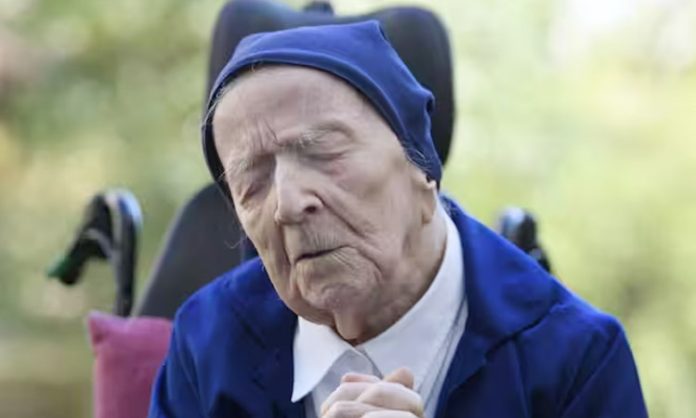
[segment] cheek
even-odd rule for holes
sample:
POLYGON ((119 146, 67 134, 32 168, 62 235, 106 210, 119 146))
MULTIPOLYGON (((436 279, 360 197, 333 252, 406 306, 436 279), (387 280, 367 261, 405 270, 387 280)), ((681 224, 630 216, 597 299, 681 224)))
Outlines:
POLYGON ((332 204, 355 229, 369 235, 379 234, 392 230, 394 226, 402 223, 401 215, 414 205, 412 189, 408 187, 408 181, 403 165, 397 158, 390 158, 377 162, 361 156, 358 161, 353 162, 351 168, 343 171, 337 176, 333 178, 337 193, 333 196, 336 201, 332 204))
POLYGON ((343 165, 342 169, 335 176, 338 185, 344 189, 349 191, 361 197, 366 197, 378 191, 385 178, 391 168, 389 162, 379 161, 375 161, 375 158, 363 153, 357 153, 351 161, 343 165))
POLYGON ((266 263, 266 258, 270 262, 276 263, 275 257, 269 257, 270 254, 275 254, 282 248, 279 230, 276 226, 272 216, 263 206, 257 206, 253 208, 246 207, 242 208, 237 208, 237 216, 244 231, 266 263))
POLYGON ((402 210, 402 207, 395 207, 394 199, 400 197, 394 195, 405 192, 399 182, 405 175, 404 165, 406 162, 399 149, 380 149, 358 153, 344 168, 337 177, 337 183, 345 192, 361 202, 361 206, 373 217, 389 216, 393 209, 402 210))
POLYGON ((283 236, 281 230, 274 221, 273 212, 270 208, 270 205, 260 205, 253 208, 243 208, 237 209, 237 215, 244 230, 258 252, 261 259, 277 291, 282 294, 288 292, 291 284, 288 279, 290 274, 290 267, 284 246, 283 236))
POLYGON ((378 167, 367 167, 362 170, 356 170, 342 180, 340 198, 341 202, 333 205, 343 220, 351 226, 351 230, 358 232, 362 253, 374 262, 385 275, 390 275, 391 271, 395 270, 401 261, 409 235, 418 227, 417 204, 410 178, 404 175, 403 167, 396 166, 386 163, 378 167))

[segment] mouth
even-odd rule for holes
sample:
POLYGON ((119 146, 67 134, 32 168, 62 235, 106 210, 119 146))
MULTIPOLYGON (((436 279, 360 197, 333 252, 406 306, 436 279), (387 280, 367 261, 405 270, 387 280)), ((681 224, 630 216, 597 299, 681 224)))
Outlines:
POLYGON ((335 251, 342 247, 336 247, 336 248, 307 252, 300 255, 296 260, 296 262, 298 262, 310 260, 318 258, 328 254, 335 251))

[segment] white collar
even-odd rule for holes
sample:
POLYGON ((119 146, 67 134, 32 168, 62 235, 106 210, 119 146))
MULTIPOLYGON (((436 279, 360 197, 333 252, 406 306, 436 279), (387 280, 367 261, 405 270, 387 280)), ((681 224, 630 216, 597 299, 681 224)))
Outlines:
POLYGON ((411 309, 393 325, 381 334, 354 348, 334 332, 330 327, 313 323, 299 317, 294 340, 294 380, 292 402, 298 401, 315 389, 339 358, 347 351, 351 351, 366 355, 383 376, 400 367, 408 366, 415 375, 415 388, 418 389, 437 354, 454 324, 461 303, 464 297, 463 266, 459 233, 450 217, 442 211, 442 215, 446 219, 447 233, 445 254, 436 275, 427 291, 411 309))

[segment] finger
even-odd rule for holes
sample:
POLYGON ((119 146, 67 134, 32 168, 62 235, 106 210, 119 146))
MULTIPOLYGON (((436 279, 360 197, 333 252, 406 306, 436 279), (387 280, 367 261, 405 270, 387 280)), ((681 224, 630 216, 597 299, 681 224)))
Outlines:
POLYGON ((403 367, 398 369, 397 369, 385 377, 383 380, 389 382, 398 383, 412 390, 414 386, 414 376, 412 372, 407 368, 403 367))
POLYGON ((372 375, 350 372, 342 376, 341 383, 350 382, 360 382, 375 383, 381 380, 377 377, 372 375))
POLYGON ((371 412, 379 411, 380 408, 367 404, 362 403, 355 401, 337 401, 331 405, 331 407, 321 413, 321 418, 360 418, 371 412))
POLYGON ((380 410, 379 410, 371 411, 363 415, 362 418, 423 418, 423 415, 414 415, 413 413, 405 411, 380 410))
POLYGON ((419 394, 399 383, 382 381, 377 383, 372 384, 367 388, 357 397, 356 401, 368 404, 385 409, 407 411, 411 412, 417 416, 423 415, 423 403, 419 394))
POLYGON ((321 414, 323 415, 334 403, 342 401, 353 401, 357 399, 359 395, 365 391, 368 387, 375 383, 363 382, 347 382, 345 383, 341 383, 337 389, 332 392, 326 400, 321 404, 321 414))

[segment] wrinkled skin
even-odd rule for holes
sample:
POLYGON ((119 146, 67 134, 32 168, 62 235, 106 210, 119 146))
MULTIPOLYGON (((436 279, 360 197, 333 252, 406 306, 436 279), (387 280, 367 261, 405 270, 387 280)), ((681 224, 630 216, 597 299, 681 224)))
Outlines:
POLYGON ((446 233, 444 221, 436 208, 436 184, 410 162, 390 127, 363 97, 342 80, 321 71, 296 66, 270 66, 250 71, 235 80, 220 99, 213 117, 215 144, 226 171, 225 175, 241 225, 257 249, 278 294, 289 308, 306 319, 333 327, 342 338, 355 344, 376 336, 398 320, 423 294, 434 277, 443 253, 446 233))

